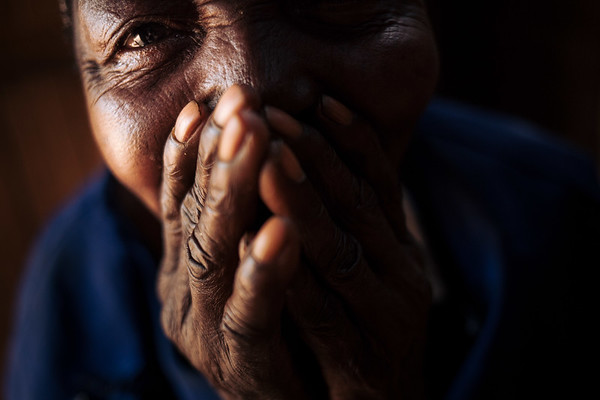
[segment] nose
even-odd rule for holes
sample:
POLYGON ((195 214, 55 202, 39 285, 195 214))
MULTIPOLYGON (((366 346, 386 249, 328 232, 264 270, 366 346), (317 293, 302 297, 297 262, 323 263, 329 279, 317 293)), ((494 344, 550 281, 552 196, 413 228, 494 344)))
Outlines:
POLYGON ((274 105, 295 114, 301 113, 315 105, 320 91, 319 85, 312 72, 312 62, 303 55, 302 34, 282 19, 278 6, 265 12, 265 8, 253 7, 246 8, 222 6, 217 10, 220 22, 214 21, 207 29, 205 38, 200 50, 194 60, 194 76, 198 92, 206 94, 209 106, 214 107, 219 98, 226 89, 234 84, 245 84, 254 88, 264 103, 274 105))

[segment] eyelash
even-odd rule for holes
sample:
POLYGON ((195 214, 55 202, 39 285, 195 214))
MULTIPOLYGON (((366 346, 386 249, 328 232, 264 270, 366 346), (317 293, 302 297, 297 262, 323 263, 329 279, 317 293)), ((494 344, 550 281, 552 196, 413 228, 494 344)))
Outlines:
POLYGON ((112 54, 109 58, 108 64, 123 72, 132 72, 136 70, 150 70, 175 60, 188 47, 202 42, 203 32, 186 24, 182 22, 170 20, 167 22, 151 20, 145 20, 130 24, 116 41, 112 54))
POLYGON ((134 51, 158 44, 172 37, 176 38, 182 34, 162 24, 154 22, 148 22, 137 25, 124 34, 119 46, 120 50, 130 51, 134 51), (138 40, 144 41, 148 39, 141 36, 154 35, 156 36, 153 38, 149 38, 150 42, 146 44, 139 43, 138 40), (133 46, 133 44, 138 44, 138 46, 133 46), (153 32, 149 29, 154 29, 154 32, 153 32), (146 32, 142 31, 146 28, 146 32), (158 35, 156 34, 158 30, 158 35))

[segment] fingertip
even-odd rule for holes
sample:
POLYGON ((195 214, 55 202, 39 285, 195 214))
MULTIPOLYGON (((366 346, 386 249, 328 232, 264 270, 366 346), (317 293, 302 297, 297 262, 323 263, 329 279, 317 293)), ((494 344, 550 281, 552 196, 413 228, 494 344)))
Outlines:
POLYGON ((269 130, 265 121, 256 111, 248 109, 240 111, 239 115, 245 126, 247 131, 251 131, 259 135, 264 139, 269 139, 269 130))
POLYGON ((265 263, 270 263, 275 261, 276 255, 286 244, 289 239, 293 239, 293 224, 287 218, 275 216, 268 219, 256 236, 252 250, 253 257, 259 261, 265 263))
POLYGON ((238 333, 233 337, 266 337, 278 329, 278 323, 286 292, 296 272, 299 261, 299 240, 291 221, 280 217, 271 217, 263 226, 250 246, 249 251, 241 262, 235 276, 234 290, 226 305, 223 320, 223 326, 226 332, 232 331, 238 333))
POLYGON ((306 177, 298 161, 289 148, 279 140, 271 143, 269 155, 262 167, 259 179, 259 193, 262 200, 272 213, 278 215, 288 217, 293 215, 296 204, 305 196, 307 188, 306 183, 306 177))
POLYGON ((167 139, 163 151, 163 163, 161 187, 158 198, 160 206, 158 214, 164 219, 173 219, 177 217, 180 203, 194 180, 195 162, 198 150, 199 132, 202 128, 208 114, 206 105, 191 101, 183 108, 178 117, 175 125, 167 139))
POLYGON ((282 143, 280 151, 280 164, 283 171, 288 178, 297 183, 301 183, 305 180, 306 176, 298 160, 294 154, 288 146, 284 143, 282 143))
POLYGON ((265 147, 268 141, 269 133, 265 122, 254 110, 241 110, 240 112, 230 117, 223 129, 220 140, 218 152, 219 160, 227 162, 232 161, 243 147, 246 137, 253 138, 254 142, 261 147, 265 147))
POLYGON ((180 174, 177 171, 185 172, 196 157, 197 153, 197 143, 199 139, 199 133, 202 129, 207 119, 208 110, 205 104, 199 104, 192 100, 182 109, 172 130, 166 141, 163 153, 163 174, 165 178, 173 177, 178 178, 180 174))
POLYGON ((299 235, 294 224, 290 219, 279 216, 273 216, 265 223, 258 233, 252 245, 252 257, 258 261, 265 264, 280 263, 283 261, 290 261, 299 254, 299 235))
POLYGON ((239 258, 240 260, 244 259, 247 255, 250 248, 250 246, 255 236, 255 232, 248 232, 244 234, 240 240, 238 247, 238 252, 239 258))
POLYGON ((218 151, 218 157, 220 161, 229 162, 234 158, 240 148, 246 132, 243 122, 239 117, 233 117, 228 120, 222 131, 218 151))
POLYGON ((272 106, 265 106, 265 116, 271 127, 284 136, 290 139, 298 139, 302 135, 303 129, 302 124, 285 112, 272 106))
POLYGON ((323 115, 324 116, 335 123, 343 126, 347 126, 351 125, 354 119, 354 114, 344 105, 340 102, 327 95, 322 95, 320 103, 320 110, 323 115))
POLYGON ((192 100, 183 108, 178 117, 172 132, 172 137, 180 143, 186 143, 194 134, 206 115, 207 111, 205 104, 199 104, 194 100, 192 100))
POLYGON ((279 209, 274 209, 273 201, 279 198, 278 197, 279 190, 278 190, 276 166, 276 159, 274 154, 276 145, 275 143, 271 143, 270 147, 269 154, 262 167, 259 176, 258 183, 259 195, 267 207, 276 214, 279 214, 279 209))
POLYGON ((230 117, 244 109, 252 109, 257 108, 258 99, 252 88, 248 86, 240 85, 236 84, 227 89, 220 98, 214 112, 213 117, 216 124, 221 127, 225 126, 230 117))

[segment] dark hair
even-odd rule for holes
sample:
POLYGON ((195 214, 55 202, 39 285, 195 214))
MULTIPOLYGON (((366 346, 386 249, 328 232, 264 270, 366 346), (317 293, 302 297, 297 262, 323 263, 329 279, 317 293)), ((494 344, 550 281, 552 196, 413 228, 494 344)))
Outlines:
POLYGON ((72 38, 72 0, 58 0, 60 14, 65 32, 69 38, 72 38))

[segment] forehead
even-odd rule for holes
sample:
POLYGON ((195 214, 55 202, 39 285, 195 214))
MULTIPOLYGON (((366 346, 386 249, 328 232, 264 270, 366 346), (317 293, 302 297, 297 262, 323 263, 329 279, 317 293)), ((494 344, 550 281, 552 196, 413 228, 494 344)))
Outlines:
POLYGON ((141 10, 145 9, 150 11, 159 12, 168 10, 173 5, 192 5, 200 2, 196 0, 136 0, 72 0, 78 7, 81 13, 101 13, 114 15, 116 17, 130 10, 141 10))
POLYGON ((236 7, 236 8, 255 7, 259 8, 270 3, 284 7, 334 7, 338 10, 360 7, 366 4, 373 5, 382 5, 389 9, 400 8, 410 8, 423 6, 423 0, 320 0, 226 0, 64 0, 78 7, 80 13, 91 15, 100 13, 105 14, 110 14, 116 17, 131 10, 159 13, 175 8, 187 7, 191 9, 208 5, 236 7))

